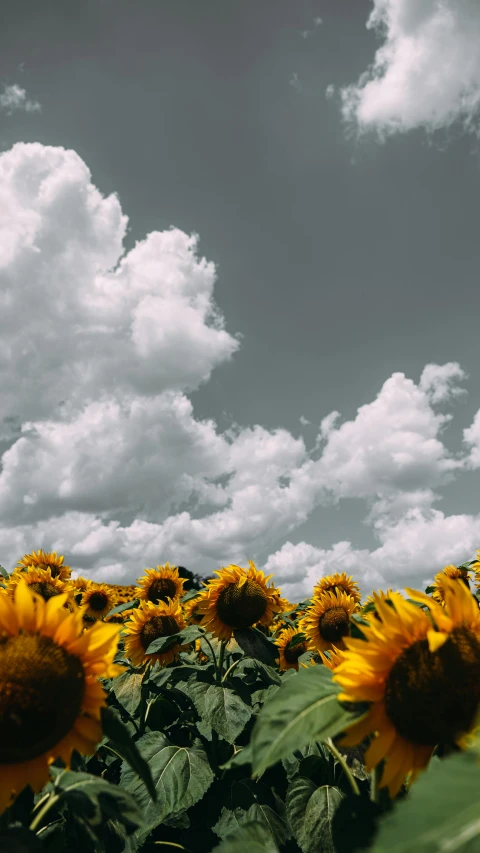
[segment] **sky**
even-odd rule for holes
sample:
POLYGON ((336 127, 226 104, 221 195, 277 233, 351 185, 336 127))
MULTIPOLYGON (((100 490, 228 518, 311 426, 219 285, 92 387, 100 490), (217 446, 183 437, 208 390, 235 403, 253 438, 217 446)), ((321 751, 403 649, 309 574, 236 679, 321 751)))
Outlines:
POLYGON ((480 545, 480 372, 478 368, 480 127, 480 7, 477 0, 244 0, 86 0, 81 4, 8 0, 1 8, 0 65, 0 562, 10 571, 23 553, 40 548, 61 552, 77 574, 128 584, 150 566, 170 562, 207 575, 219 566, 252 560, 275 578, 291 601, 307 596, 320 575, 347 570, 364 589, 423 585, 441 568, 473 558, 480 545))

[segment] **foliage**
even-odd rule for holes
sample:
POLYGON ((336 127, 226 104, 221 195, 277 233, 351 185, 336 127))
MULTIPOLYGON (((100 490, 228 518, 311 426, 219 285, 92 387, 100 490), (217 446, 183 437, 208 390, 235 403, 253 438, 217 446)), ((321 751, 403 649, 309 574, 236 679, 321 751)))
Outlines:
MULTIPOLYGON (((309 601, 276 616, 272 626, 236 629, 230 641, 219 641, 196 623, 153 640, 144 651, 149 654, 180 648, 178 658, 167 665, 130 666, 120 645, 117 659, 126 669, 103 683, 107 691, 107 706, 102 709, 103 738, 92 757, 74 753, 69 769, 58 760, 51 766, 51 782, 36 796, 26 787, 0 817, 0 847, 1 851, 109 853, 151 853, 155 850, 183 850, 192 853, 351 853, 368 849, 374 853, 450 853, 480 850, 480 746, 474 739, 464 752, 443 744, 419 779, 392 799, 385 788, 377 787, 382 767, 368 774, 363 761, 369 738, 357 747, 341 747, 342 734, 367 714, 369 703, 348 705, 339 700, 339 686, 314 649, 301 656, 297 669, 280 670, 276 638, 281 627, 297 627, 309 601)), ((351 634, 362 640, 367 613, 374 617, 374 602, 352 619, 351 634)), ((133 596, 117 605, 107 616, 126 616, 141 603, 133 596)), ((198 596, 199 580, 185 569, 181 570, 189 582, 183 605, 198 596)), ((291 651, 306 639, 299 633, 292 643, 291 651)))

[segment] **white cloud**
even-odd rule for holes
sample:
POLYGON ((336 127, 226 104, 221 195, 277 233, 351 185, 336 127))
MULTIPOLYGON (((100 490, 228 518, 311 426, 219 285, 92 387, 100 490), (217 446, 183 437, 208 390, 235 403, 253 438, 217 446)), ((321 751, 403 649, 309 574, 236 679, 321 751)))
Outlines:
POLYGON ((476 469, 480 468, 480 409, 475 416, 472 425, 464 430, 463 435, 465 443, 470 446, 470 451, 467 462, 467 466, 472 469, 476 469))
POLYGON ((0 156, 0 274, 2 282, 0 301, 0 383, 4 417, 16 415, 23 421, 49 417, 62 400, 68 400, 70 407, 79 410, 85 402, 119 391, 151 396, 166 390, 191 390, 207 379, 214 367, 231 356, 238 347, 238 341, 225 330, 222 317, 213 300, 215 265, 197 257, 197 239, 176 229, 151 233, 124 256, 122 247, 128 221, 115 194, 104 198, 92 183, 88 168, 76 152, 37 144, 18 144, 0 156))
POLYGON ((357 83, 341 90, 343 116, 349 121, 355 121, 360 131, 374 129, 382 136, 421 127, 431 131, 450 126, 459 119, 466 127, 478 131, 480 102, 480 5, 477 0, 373 0, 373 8, 367 22, 367 28, 375 30, 383 41, 376 53, 371 67, 361 75, 357 83))
POLYGON ((480 515, 467 514, 447 516, 436 510, 423 511, 417 507, 390 526, 386 526, 378 537, 380 544, 375 550, 355 549, 350 541, 338 542, 329 549, 316 548, 303 542, 294 545, 290 542, 285 543, 277 552, 271 554, 266 564, 266 570, 274 573, 284 592, 293 602, 309 596, 316 581, 326 574, 345 571, 359 581, 365 595, 373 589, 386 588, 402 589, 406 586, 423 589, 426 580, 433 580, 433 575, 446 565, 452 563, 458 565, 471 558, 480 544, 480 515))
POLYGON ((3 92, 0 93, 0 110, 4 110, 9 114, 17 110, 24 111, 30 113, 41 111, 41 106, 39 102, 29 98, 25 89, 16 84, 4 85, 3 92))
POLYGON ((466 373, 457 362, 451 362, 443 365, 431 364, 426 365, 421 375, 419 387, 429 398, 432 404, 437 404, 454 399, 467 393, 465 389, 459 387, 456 383, 467 379, 468 377, 466 373))
POLYGON ((270 557, 292 592, 305 590, 313 576, 335 566, 352 567, 366 583, 428 574, 423 540, 432 551, 432 562, 450 550, 448 562, 474 542, 477 520, 467 516, 446 518, 432 508, 442 486, 464 466, 474 467, 480 441, 477 418, 465 435, 470 455, 454 457, 443 444, 440 434, 451 416, 433 409, 456 401, 465 373, 458 364, 426 365, 418 384, 398 372, 389 377, 374 400, 359 408, 354 418, 342 423, 339 411, 323 417, 313 451, 286 430, 236 425, 222 433, 214 420, 198 420, 186 393, 208 379, 214 367, 231 358, 240 344, 227 330, 214 301, 215 266, 198 256, 198 239, 177 229, 149 234, 126 254, 122 248, 128 222, 115 195, 104 197, 93 184, 88 168, 75 152, 36 144, 20 144, 0 156, 0 386, 3 422, 0 437, 6 447, 0 466, 0 561, 10 569, 23 552, 39 548, 58 550, 74 568, 98 578, 133 580, 145 566, 169 560, 207 574, 218 565, 245 560, 273 550, 319 506, 351 497, 367 501, 368 522, 381 546, 371 554, 343 541, 324 551, 302 542, 302 549, 288 543, 270 557))
POLYGON ((355 419, 334 427, 339 415, 335 411, 322 420, 318 441, 326 440, 321 456, 316 465, 315 476, 335 499, 350 497, 395 500, 400 495, 439 487, 447 482, 455 469, 462 467, 463 461, 452 458, 438 436, 451 416, 434 412, 431 405, 431 393, 439 394, 440 376, 445 384, 447 373, 450 377, 449 395, 453 395, 455 375, 448 374, 448 370, 431 365, 426 368, 423 375, 431 378, 418 385, 401 373, 394 373, 385 383, 374 401, 359 408, 355 419))

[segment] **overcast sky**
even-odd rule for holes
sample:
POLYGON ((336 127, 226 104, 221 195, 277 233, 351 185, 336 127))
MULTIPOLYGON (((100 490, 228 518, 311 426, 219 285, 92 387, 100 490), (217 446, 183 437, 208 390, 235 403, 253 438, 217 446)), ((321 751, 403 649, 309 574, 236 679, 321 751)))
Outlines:
POLYGON ((346 569, 365 589, 421 585, 444 565, 469 560, 480 546, 480 372, 479 368, 480 8, 477 0, 202 0, 43 0, 4 0, 0 43, 0 562, 10 570, 25 550, 60 550, 74 570, 95 578, 129 583, 147 566, 170 561, 206 574, 221 565, 252 559, 272 572, 291 600, 308 595, 318 575, 346 569))

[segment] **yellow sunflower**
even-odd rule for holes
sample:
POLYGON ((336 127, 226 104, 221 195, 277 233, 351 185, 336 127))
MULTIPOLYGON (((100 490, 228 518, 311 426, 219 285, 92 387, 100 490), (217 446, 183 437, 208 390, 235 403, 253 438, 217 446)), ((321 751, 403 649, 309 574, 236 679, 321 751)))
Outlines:
POLYGON ((100 709, 105 703, 105 692, 98 681, 98 677, 112 677, 122 670, 113 664, 118 642, 118 629, 114 626, 97 625, 89 632, 82 635, 82 621, 78 610, 72 613, 65 609, 67 594, 55 596, 46 601, 42 597, 34 595, 23 579, 14 589, 14 598, 1 597, 0 604, 0 713, 2 736, 0 751, 0 812, 4 810, 12 797, 29 784, 36 793, 48 781, 49 765, 59 757, 68 765, 74 748, 83 754, 92 754, 101 738, 100 709))
POLYGON ((179 577, 178 568, 172 567, 167 562, 164 567, 160 565, 155 568, 146 569, 144 575, 138 579, 138 585, 135 597, 148 601, 154 604, 180 598, 183 594, 183 587, 186 579, 179 577))
POLYGON ((293 668, 298 671, 299 667, 298 659, 307 651, 307 641, 302 632, 291 627, 288 627, 282 631, 276 639, 275 643, 279 648, 279 670, 285 670, 293 668), (292 639, 303 637, 303 641, 299 642, 292 646, 292 639))
POLYGON ((314 595, 311 606, 307 609, 306 614, 299 622, 299 629, 306 635, 308 642, 308 648, 318 651, 325 651, 332 648, 332 644, 342 648, 344 638, 350 634, 350 617, 359 608, 353 597, 341 591, 336 592, 330 591, 325 593, 314 595))
POLYGON ((214 571, 220 576, 205 583, 206 589, 201 593, 198 611, 203 617, 201 626, 212 632, 220 640, 230 640, 235 629, 244 629, 257 624, 266 625, 270 624, 275 613, 282 612, 279 590, 272 586, 266 586, 272 575, 265 577, 263 571, 257 570, 253 562, 249 561, 249 569, 233 565, 214 571))
POLYGON ((390 601, 393 590, 390 588, 385 591, 373 591, 371 595, 366 598, 361 610, 362 616, 367 619, 372 616, 378 619, 375 606, 375 596, 379 597, 383 601, 390 601))
POLYGON ((22 570, 31 566, 44 569, 50 568, 53 577, 63 581, 68 580, 71 574, 70 566, 64 565, 64 555, 59 555, 55 552, 46 552, 40 549, 36 552, 34 551, 30 554, 26 554, 17 562, 16 570, 22 570))
POLYGON ((143 602, 139 607, 132 611, 131 618, 123 632, 125 654, 131 661, 134 666, 139 666, 148 661, 152 663, 158 662, 164 666, 177 659, 182 646, 178 644, 161 653, 145 654, 149 646, 156 639, 174 634, 186 627, 178 600, 172 601, 155 604, 149 601, 143 602))
POLYGON ((69 592, 68 585, 57 577, 53 577, 50 568, 38 568, 34 566, 30 566, 24 571, 20 572, 14 571, 9 577, 6 589, 7 592, 12 598, 19 583, 24 581, 30 588, 33 593, 42 597, 46 601, 55 596, 69 592))
POLYGON ((115 606, 116 601, 114 594, 106 584, 98 584, 90 581, 87 589, 83 592, 82 599, 82 611, 83 615, 97 619, 101 619, 115 606))
POLYGON ((480 699, 480 614, 477 602, 463 584, 445 577, 445 608, 423 593, 406 589, 409 598, 427 607, 431 615, 396 593, 391 594, 392 608, 375 595, 375 602, 379 620, 362 629, 365 639, 345 639, 347 650, 343 652, 344 660, 336 667, 333 677, 343 689, 339 699, 351 702, 372 702, 367 716, 349 729, 342 740, 342 746, 358 745, 367 735, 376 734, 364 757, 368 771, 385 759, 380 786, 387 786, 392 797, 398 792, 405 778, 411 773, 413 779, 427 764, 436 745, 460 743, 474 724, 480 699))
POLYGON ((198 611, 198 606, 200 602, 200 597, 196 596, 181 605, 184 618, 186 625, 196 624, 200 623, 203 617, 198 611))
POLYGON ((445 577, 450 578, 456 581, 461 581, 469 590, 469 574, 467 569, 459 569, 452 565, 448 565, 439 573, 434 577, 434 588, 432 595, 435 600, 441 604, 444 604, 445 600, 445 577))
POLYGON ((321 594, 328 592, 342 592, 352 597, 357 605, 361 601, 361 596, 358 583, 344 572, 325 576, 318 581, 314 588, 314 597, 317 597, 321 594))
POLYGON ((333 672, 344 659, 344 652, 334 646, 330 649, 329 649, 327 654, 320 652, 320 656, 324 665, 333 672))

